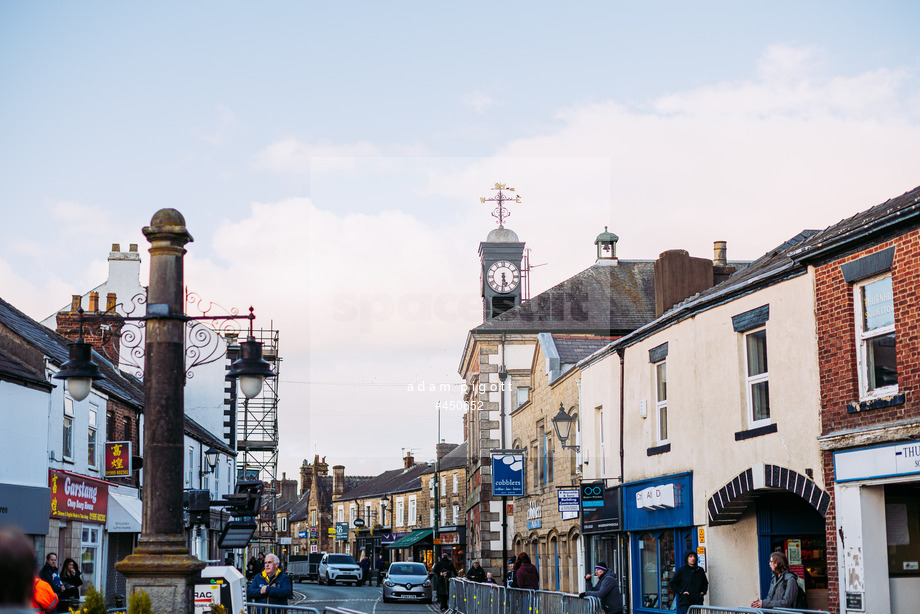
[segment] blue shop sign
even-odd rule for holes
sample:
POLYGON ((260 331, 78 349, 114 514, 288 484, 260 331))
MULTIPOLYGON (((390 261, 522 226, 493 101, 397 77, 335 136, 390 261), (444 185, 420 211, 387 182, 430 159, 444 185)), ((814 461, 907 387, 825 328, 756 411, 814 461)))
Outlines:
POLYGON ((626 531, 637 531, 660 528, 693 526, 692 493, 692 472, 688 473, 662 476, 623 485, 623 500, 625 527, 626 531))
POLYGON ((496 450, 491 452, 492 480, 492 496, 524 496, 524 455, 522 450, 496 450))
POLYGON ((299 538, 303 539, 307 537, 307 531, 305 530, 300 530, 298 536, 299 538))

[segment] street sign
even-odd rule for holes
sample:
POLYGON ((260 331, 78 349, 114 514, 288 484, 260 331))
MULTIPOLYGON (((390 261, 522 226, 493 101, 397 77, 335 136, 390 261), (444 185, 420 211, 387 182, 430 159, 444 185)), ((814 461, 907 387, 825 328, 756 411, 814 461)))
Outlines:
POLYGON ((353 520, 353 525, 356 527, 363 527, 366 525, 365 524, 364 520, 360 518, 357 518, 353 520))

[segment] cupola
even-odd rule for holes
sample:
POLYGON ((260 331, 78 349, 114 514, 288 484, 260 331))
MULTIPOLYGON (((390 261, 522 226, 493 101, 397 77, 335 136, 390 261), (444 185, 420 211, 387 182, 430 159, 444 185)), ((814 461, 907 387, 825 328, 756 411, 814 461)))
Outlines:
POLYGON ((597 264, 617 264, 616 251, 616 244, 618 240, 618 236, 608 231, 607 226, 605 226, 604 232, 598 235, 595 241, 597 248, 597 264))

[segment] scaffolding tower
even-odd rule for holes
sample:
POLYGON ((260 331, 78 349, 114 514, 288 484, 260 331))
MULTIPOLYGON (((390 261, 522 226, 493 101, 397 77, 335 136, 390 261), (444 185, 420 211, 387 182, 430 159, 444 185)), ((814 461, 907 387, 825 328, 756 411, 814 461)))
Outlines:
POLYGON ((237 399, 237 450, 241 457, 237 461, 239 478, 273 483, 276 478, 278 459, 278 402, 279 370, 281 361, 278 349, 279 333, 273 328, 267 329, 255 329, 251 332, 257 342, 262 343, 263 358, 270 363, 276 377, 265 379, 260 393, 252 399, 237 399))

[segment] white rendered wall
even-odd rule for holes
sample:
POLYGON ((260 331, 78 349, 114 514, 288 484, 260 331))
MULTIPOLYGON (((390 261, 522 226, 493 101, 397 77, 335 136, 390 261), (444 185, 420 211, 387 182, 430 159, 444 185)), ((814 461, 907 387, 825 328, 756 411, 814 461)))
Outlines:
POLYGON ((48 457, 49 405, 51 396, 48 392, 24 387, 5 381, 0 381, 0 432, 0 448, 3 460, 0 464, 0 483, 39 487, 48 487, 48 457))

